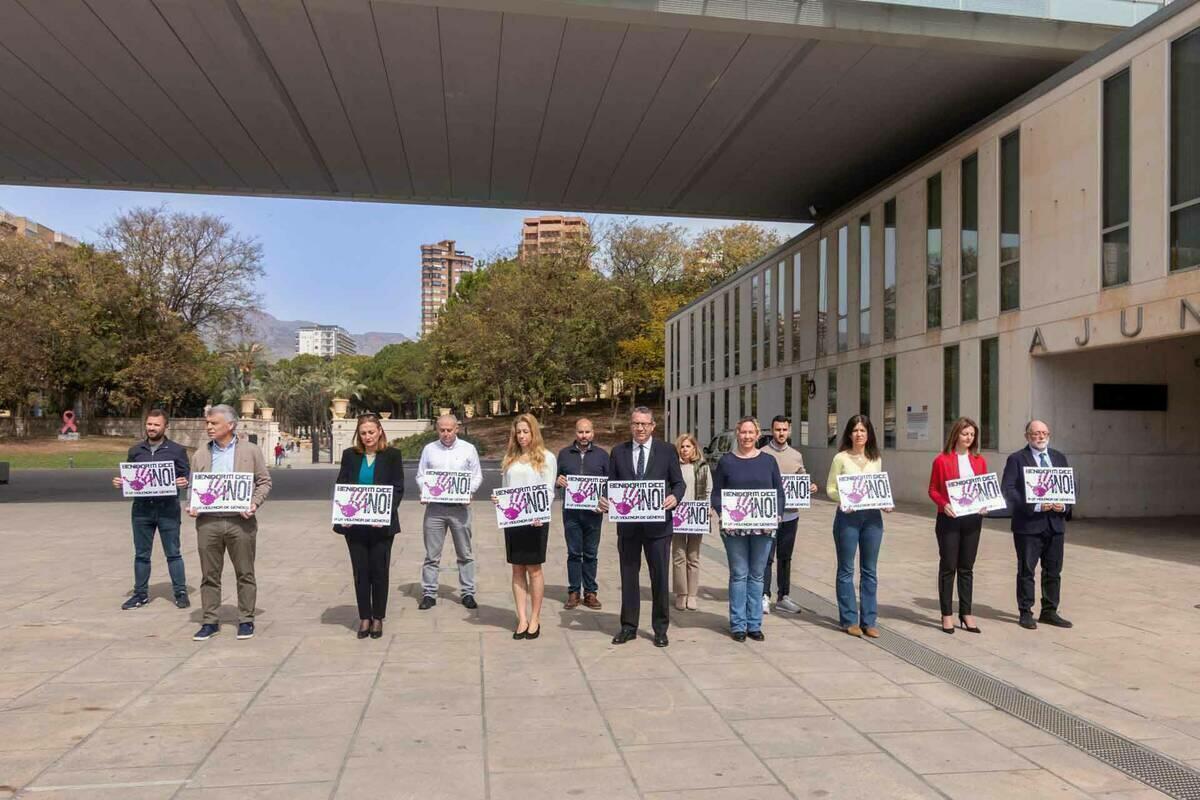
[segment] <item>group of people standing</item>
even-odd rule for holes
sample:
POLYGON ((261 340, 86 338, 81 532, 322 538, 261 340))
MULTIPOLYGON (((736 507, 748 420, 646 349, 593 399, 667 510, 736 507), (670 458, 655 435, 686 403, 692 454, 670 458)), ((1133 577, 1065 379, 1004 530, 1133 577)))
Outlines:
MULTIPOLYGON (((778 594, 775 609, 800 614, 801 608, 790 596, 790 570, 800 512, 785 510, 783 474, 806 474, 802 455, 789 445, 790 420, 774 417, 770 437, 761 448, 758 420, 745 416, 736 424, 736 446, 710 469, 696 438, 685 433, 673 444, 654 438, 655 420, 649 408, 637 407, 630 416, 630 437, 607 453, 594 443, 594 428, 587 418, 576 420, 574 441, 555 456, 546 449, 537 419, 525 413, 514 418, 501 468, 503 487, 545 485, 551 497, 572 476, 602 477, 610 481, 661 481, 666 489, 661 521, 616 523, 621 582, 620 627, 612 641, 618 645, 636 639, 640 621, 642 559, 646 560, 652 600, 651 624, 655 646, 667 647, 672 592, 677 612, 697 610, 702 536, 673 533, 672 511, 679 502, 705 500, 719 516, 723 490, 774 490, 780 512, 775 524, 747 530, 718 526, 728 562, 729 631, 735 641, 763 641, 762 618, 770 609, 773 570, 778 594)), ((252 472, 253 494, 248 512, 198 514, 193 507, 201 566, 202 626, 192 638, 205 641, 220 632, 221 573, 227 552, 237 579, 240 640, 254 636, 256 514, 271 490, 271 479, 258 445, 237 439, 237 413, 224 405, 211 407, 205 421, 210 441, 191 455, 166 437, 167 414, 157 409, 146 416, 146 439, 129 450, 130 462, 174 461, 177 488, 187 488, 192 472, 252 472)), ((1036 628, 1038 622, 1069 628, 1072 624, 1057 614, 1066 521, 1070 518, 1070 506, 1025 502, 1023 467, 1067 467, 1065 455, 1049 448, 1050 427, 1036 419, 1026 426, 1027 446, 1008 457, 1000 486, 1010 511, 1018 561, 1017 596, 1021 627, 1036 628), (1034 573, 1041 562, 1042 604, 1039 620, 1033 620, 1034 573)), ((400 530, 398 507, 405 493, 401 453, 389 445, 378 415, 359 415, 352 446, 343 453, 336 483, 391 486, 391 521, 387 524, 333 526, 346 541, 353 572, 361 638, 381 638, 387 608, 392 542, 400 530)), ((953 594, 957 584, 960 629, 979 634, 972 612, 973 569, 982 529, 981 515, 957 516, 945 483, 988 471, 978 446, 978 425, 964 416, 953 424, 942 452, 934 459, 928 492, 938 511, 934 529, 940 557, 937 580, 943 632, 954 633, 953 594)), ((877 567, 884 531, 881 510, 844 511, 839 503, 833 522, 839 626, 849 635, 877 637, 877 567)), ((441 560, 447 532, 455 548, 462 605, 477 609, 470 505, 424 499, 420 610, 436 606, 441 560)), ((132 509, 136 586, 122 609, 146 605, 154 531, 161 537, 178 607, 190 606, 179 543, 180 511, 178 496, 135 498, 132 509)), ((540 637, 549 524, 536 522, 503 530, 517 620, 512 638, 528 641, 540 637)), ((601 494, 597 510, 562 510, 569 587, 565 607, 599 610, 598 551, 608 500, 601 494)), ((458 436, 458 419, 446 414, 436 421, 437 439, 423 448, 415 476, 443 470, 469 474, 471 496, 482 486, 482 472, 476 447, 458 436)), ((839 502, 838 476, 884 471, 871 419, 857 414, 847 422, 825 483, 828 498, 839 502)))

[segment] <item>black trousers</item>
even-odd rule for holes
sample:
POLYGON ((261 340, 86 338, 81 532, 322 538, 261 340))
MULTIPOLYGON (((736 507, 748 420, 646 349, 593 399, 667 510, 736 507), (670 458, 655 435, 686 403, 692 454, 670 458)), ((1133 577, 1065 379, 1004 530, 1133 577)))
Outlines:
POLYGON ((356 597, 360 620, 385 618, 388 598, 391 552, 394 536, 388 534, 351 532, 344 535, 348 546, 353 572, 356 597))
POLYGON ((1059 606, 1060 596, 1061 574, 1063 562, 1065 533, 1048 532, 1044 534, 1014 534, 1014 541, 1018 564, 1016 591, 1018 608, 1022 612, 1031 612, 1035 598, 1034 573, 1040 559, 1042 592, 1041 613, 1055 612, 1059 606))
POLYGON ((973 568, 977 555, 981 532, 982 518, 979 514, 952 518, 939 512, 934 526, 939 550, 938 590, 942 616, 952 616, 955 577, 957 581, 959 601, 959 614, 972 615, 973 568))
POLYGON ((798 519, 783 522, 779 524, 771 553, 768 559, 763 578, 763 595, 769 597, 772 590, 772 567, 777 559, 778 569, 778 597, 781 599, 790 593, 790 573, 791 561, 797 534, 798 523, 798 519))
MULTIPOLYGON (((652 599, 652 626, 655 634, 666 634, 669 624, 671 535, 650 537, 645 536, 639 524, 633 533, 621 529, 633 528, 636 524, 625 524, 618 527, 618 546, 621 580, 621 624, 623 628, 637 628, 640 620, 640 577, 643 551, 645 556, 650 579, 652 599)), ((654 533, 660 533, 663 526, 655 524, 652 528, 654 533)))

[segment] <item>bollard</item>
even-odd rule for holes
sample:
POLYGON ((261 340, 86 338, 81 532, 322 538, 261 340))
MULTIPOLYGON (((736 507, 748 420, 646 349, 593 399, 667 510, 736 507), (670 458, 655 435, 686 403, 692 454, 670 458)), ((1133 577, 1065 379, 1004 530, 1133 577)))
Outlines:
POLYGON ((68 468, 73 470, 74 466, 74 461, 73 456, 72 456, 68 458, 68 468))

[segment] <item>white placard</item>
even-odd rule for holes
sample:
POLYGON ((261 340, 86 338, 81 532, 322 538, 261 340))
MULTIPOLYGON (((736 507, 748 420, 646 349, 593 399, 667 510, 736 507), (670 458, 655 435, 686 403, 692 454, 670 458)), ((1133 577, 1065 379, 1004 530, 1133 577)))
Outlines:
POLYGON ((426 470, 419 479, 420 498, 422 502, 433 502, 447 504, 469 504, 471 500, 471 487, 472 473, 468 471, 450 471, 426 470))
POLYGON ((665 522, 667 518, 663 506, 666 495, 666 483, 660 479, 646 481, 611 481, 607 484, 609 515, 610 520, 620 523, 633 522, 665 522))
POLYGON ((606 477, 568 475, 565 491, 563 509, 568 510, 582 510, 599 512, 599 500, 604 494, 606 481, 606 477))
POLYGON ((155 462, 121 462, 119 467, 124 497, 178 496, 178 488, 175 484, 175 465, 173 461, 157 461, 155 462))
POLYGON ((191 480, 191 488, 189 502, 190 507, 198 513, 237 513, 250 511, 254 488, 254 473, 229 472, 229 473, 193 473, 191 480))
POLYGON ((679 503, 672 511, 672 525, 673 533, 689 535, 702 535, 710 532, 710 509, 708 501, 686 501, 679 503))
POLYGON ((393 486, 387 485, 336 484, 334 493, 332 521, 333 525, 390 525, 393 494, 393 486))
POLYGON ((811 508, 811 477, 806 474, 782 474, 784 494, 784 511, 790 511, 811 508))
POLYGON ((947 493, 956 516, 959 517, 1006 509, 1007 506, 1002 494, 998 477, 994 472, 988 474, 946 481, 947 493))
POLYGON ((726 489, 721 491, 721 512, 720 525, 723 530, 775 529, 779 523, 778 492, 774 489, 746 489, 732 490, 726 489))
POLYGON ((529 525, 535 522, 549 523, 551 519, 551 497, 549 489, 544 483, 519 487, 497 488, 493 493, 499 502, 496 508, 497 525, 501 528, 529 525))
POLYGON ((894 504, 889 478, 886 472, 839 475, 837 479, 841 510, 845 512, 891 508, 894 504))
POLYGON ((1024 467, 1025 497, 1028 504, 1076 504, 1076 489, 1073 468, 1067 467, 1024 467))

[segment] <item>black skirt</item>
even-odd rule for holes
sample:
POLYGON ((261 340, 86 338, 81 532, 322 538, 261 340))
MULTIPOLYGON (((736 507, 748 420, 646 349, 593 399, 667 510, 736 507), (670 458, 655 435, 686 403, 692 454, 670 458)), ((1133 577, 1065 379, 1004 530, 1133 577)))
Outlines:
POLYGON ((531 525, 506 528, 504 532, 507 562, 511 564, 524 565, 539 565, 545 563, 549 531, 549 524, 544 524, 538 528, 531 525))

